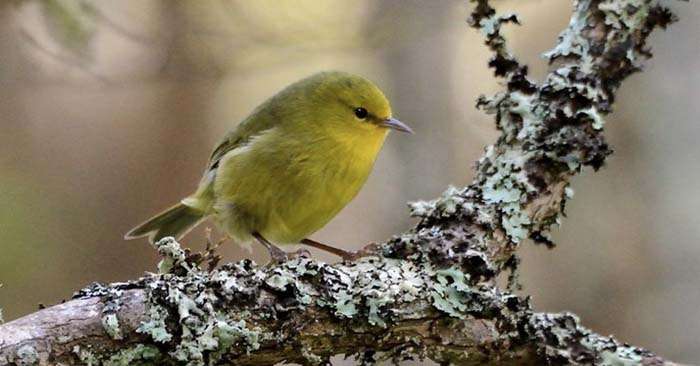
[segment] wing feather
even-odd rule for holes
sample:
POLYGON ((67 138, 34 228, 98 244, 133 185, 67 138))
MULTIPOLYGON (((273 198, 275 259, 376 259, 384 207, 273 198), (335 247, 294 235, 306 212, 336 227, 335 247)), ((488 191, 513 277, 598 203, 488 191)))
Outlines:
POLYGON ((273 97, 258 107, 252 114, 226 135, 213 151, 210 157, 208 167, 208 171, 212 170, 217 168, 220 161, 227 153, 250 142, 252 138, 276 126, 281 123, 281 118, 278 117, 274 107, 273 97))

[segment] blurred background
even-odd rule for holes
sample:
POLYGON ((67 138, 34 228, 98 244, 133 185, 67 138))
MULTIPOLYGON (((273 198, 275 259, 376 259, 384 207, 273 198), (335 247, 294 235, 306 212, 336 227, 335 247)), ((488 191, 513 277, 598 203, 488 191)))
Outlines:
MULTIPOLYGON (((100 1, 62 0, 4 0, 0 2, 0 281, 0 303, 7 321, 36 310, 39 303, 55 304, 92 281, 117 281, 135 278, 155 268, 158 257, 145 241, 124 242, 121 237, 129 228, 193 191, 214 143, 258 104, 289 83, 321 70, 338 69, 361 74, 379 83, 393 102, 396 115, 417 130, 415 136, 392 134, 378 160, 375 171, 356 200, 314 238, 321 241, 357 248, 409 228, 415 222, 407 216, 406 201, 437 197, 449 184, 464 185, 471 181, 473 163, 497 135, 491 118, 473 108, 477 95, 494 93, 500 87, 486 67, 488 56, 481 37, 464 23, 470 9, 464 1, 249 1, 217 0, 178 2, 159 0, 100 1)), ((623 86, 605 129, 616 152, 598 174, 588 171, 573 181, 576 195, 568 207, 568 217, 555 235, 558 246, 554 251, 528 244, 523 246, 522 283, 539 311, 574 311, 590 329, 651 349, 677 362, 700 363, 700 285, 700 194, 699 145, 700 50, 698 46, 700 7, 697 3, 670 3, 682 19, 668 31, 655 33, 650 42, 656 54, 643 74, 632 76, 623 86)), ((551 47, 568 21, 571 2, 559 0, 496 1, 501 9, 520 13, 525 26, 507 29, 513 51, 532 68, 534 78, 541 79, 547 69, 539 54, 551 47)), ((227 262, 249 257, 266 262, 264 251, 254 245, 252 253, 228 244, 220 250, 227 262)), ((198 250, 204 245, 202 228, 186 237, 183 243, 198 250)), ((317 258, 333 261, 337 259, 315 251, 317 258)))

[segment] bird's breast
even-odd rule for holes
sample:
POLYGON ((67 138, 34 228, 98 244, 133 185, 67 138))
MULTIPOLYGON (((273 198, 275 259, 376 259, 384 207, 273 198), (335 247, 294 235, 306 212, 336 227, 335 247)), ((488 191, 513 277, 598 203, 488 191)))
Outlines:
POLYGON ((263 140, 257 141, 246 150, 225 160, 219 172, 217 194, 221 201, 229 203, 229 207, 236 212, 225 213, 224 221, 228 221, 229 232, 258 231, 276 243, 287 243, 296 242, 321 228, 357 195, 370 173, 385 137, 359 139, 352 136, 326 134, 322 135, 296 134, 290 133, 283 134, 274 132, 265 136, 263 140), (251 224, 239 225, 243 219, 251 224))
POLYGON ((307 145, 308 157, 299 164, 289 163, 289 186, 282 190, 294 192, 290 198, 294 203, 276 210, 279 221, 288 231, 289 239, 306 237, 324 226, 344 207, 356 196, 368 178, 383 142, 383 137, 375 139, 354 139, 350 137, 329 135, 315 140, 307 145), (286 210, 287 207, 295 207, 291 210, 286 210))
POLYGON ((383 131, 373 134, 363 134, 343 133, 342 131, 335 134, 331 132, 329 138, 323 140, 317 147, 317 155, 321 157, 322 165, 325 165, 325 176, 321 178, 324 179, 330 184, 335 183, 339 185, 337 188, 343 188, 343 183, 347 184, 351 189, 357 184, 362 185, 371 171, 377 156, 382 146, 387 133, 383 131))

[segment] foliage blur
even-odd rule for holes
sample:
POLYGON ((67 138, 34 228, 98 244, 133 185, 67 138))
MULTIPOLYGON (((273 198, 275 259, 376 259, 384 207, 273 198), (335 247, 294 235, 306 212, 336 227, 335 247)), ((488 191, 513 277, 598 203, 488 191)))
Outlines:
MULTIPOLYGON (((413 222, 407 215, 405 201, 437 197, 449 184, 464 185, 471 180, 473 163, 496 135, 492 118, 474 109, 476 96, 496 92, 500 86, 486 67, 488 56, 480 35, 466 26, 468 7, 461 1, 384 0, 380 1, 247 1, 215 0, 180 2, 160 0, 17 0, 0 2, 0 266, 0 303, 8 320, 36 310, 38 303, 53 304, 69 297, 73 291, 93 281, 123 281, 155 269, 156 253, 143 241, 123 242, 122 235, 133 225, 183 197, 195 187, 213 144, 259 103, 289 83, 320 70, 340 69, 365 75, 383 87, 394 104, 396 115, 416 129, 416 136, 391 135, 366 187, 355 201, 314 238, 339 245, 356 248, 409 228, 413 222)), ((559 246, 552 251, 529 244, 523 247, 522 283, 539 311, 573 310, 590 328, 651 349, 676 361, 700 363, 700 319, 695 312, 700 305, 700 219, 699 126, 700 56, 696 38, 700 31, 700 5, 677 3, 682 20, 667 32, 654 34, 651 41, 656 55, 645 71, 624 84, 606 128, 616 152, 599 174, 585 173, 574 181, 576 196, 567 209, 568 217, 555 237, 559 246)), ((542 78, 547 69, 539 54, 549 48, 568 21, 571 2, 559 0, 497 1, 499 7, 520 13, 525 26, 507 31, 514 52, 530 65, 534 78, 542 78)), ((260 262, 267 259, 258 246, 252 253, 230 244, 222 249, 225 261, 251 257, 260 262)), ((187 245, 201 249, 204 239, 202 227, 184 240, 187 245)), ((316 251, 317 258, 337 260, 316 251)))

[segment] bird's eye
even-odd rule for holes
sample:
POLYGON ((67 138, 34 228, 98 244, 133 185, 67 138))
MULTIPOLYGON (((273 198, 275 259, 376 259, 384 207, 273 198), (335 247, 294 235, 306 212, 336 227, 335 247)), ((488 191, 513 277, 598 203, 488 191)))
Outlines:
POLYGON ((368 112, 365 108, 359 107, 355 109, 354 108, 354 113, 358 119, 364 119, 368 116, 368 112))

